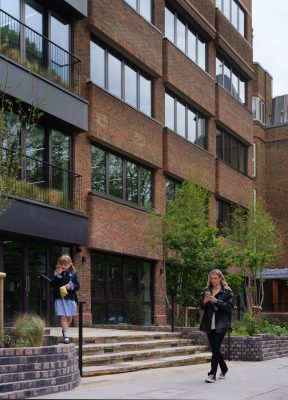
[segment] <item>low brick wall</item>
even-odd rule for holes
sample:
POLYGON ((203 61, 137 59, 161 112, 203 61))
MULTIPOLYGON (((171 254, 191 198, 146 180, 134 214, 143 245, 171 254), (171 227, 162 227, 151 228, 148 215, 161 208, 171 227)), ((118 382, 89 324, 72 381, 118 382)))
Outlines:
POLYGON ((74 389, 80 382, 80 376, 77 356, 74 344, 66 345, 63 344, 55 346, 31 347, 23 348, 0 348, 0 399, 16 399, 39 396, 74 389))
MULTIPOLYGON (((288 356, 288 336, 277 336, 265 334, 258 334, 251 336, 241 336, 243 337, 230 336, 230 359, 237 361, 262 361, 270 359, 288 356)), ((204 345, 209 345, 206 334, 194 328, 182 328, 181 330, 183 338, 192 338, 195 344, 204 345)), ((226 334, 221 349, 223 355, 226 359, 228 358, 229 342, 228 336, 226 334)))

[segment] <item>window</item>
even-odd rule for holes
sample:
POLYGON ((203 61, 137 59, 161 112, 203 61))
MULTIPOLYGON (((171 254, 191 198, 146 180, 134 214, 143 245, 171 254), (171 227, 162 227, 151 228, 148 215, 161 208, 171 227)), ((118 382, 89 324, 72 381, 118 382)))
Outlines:
POLYGON ((148 209, 152 208, 152 171, 149 169, 132 161, 126 159, 121 156, 107 151, 95 145, 92 145, 92 177, 91 182, 92 190, 96 192, 104 193, 148 209))
POLYGON ((149 22, 152 22, 152 0, 123 0, 127 3, 149 22))
POLYGON ((199 65, 202 69, 206 71, 207 66, 206 53, 206 43, 199 35, 196 31, 194 31, 190 25, 181 19, 176 12, 170 10, 169 8, 165 7, 165 34, 168 39, 173 43, 182 51, 194 62, 199 65))
POLYGON ((175 180, 170 178, 166 178, 166 201, 169 201, 174 200, 177 187, 180 187, 181 183, 181 182, 175 180))
POLYGON ((263 124, 265 124, 265 103, 258 97, 252 97, 252 109, 253 117, 254 119, 259 121, 263 124))
POLYGON ((234 97, 239 101, 244 104, 246 103, 246 83, 238 73, 225 61, 220 57, 216 56, 216 81, 230 93, 234 97))
POLYGON ((114 95, 120 98, 124 101, 147 115, 152 116, 152 79, 143 73, 136 67, 129 65, 121 56, 113 54, 103 44, 103 46, 91 40, 90 45, 90 77, 92 82, 107 90, 114 95))
POLYGON ((247 146, 242 143, 237 139, 228 133, 221 129, 222 128, 217 127, 216 132, 216 143, 217 157, 241 172, 246 174, 247 168, 247 146))
POLYGON ((244 38, 245 35, 245 13, 236 0, 216 0, 216 6, 225 16, 239 32, 244 38))
POLYGON ((224 200, 216 200, 217 218, 216 224, 219 229, 223 229, 225 227, 231 227, 231 215, 233 211, 233 206, 231 203, 223 201, 224 200))
POLYGON ((178 99, 173 95, 166 92, 165 95, 165 125, 170 129, 174 131, 188 140, 193 143, 205 149, 207 148, 206 131, 206 117, 205 117, 197 111, 178 99))

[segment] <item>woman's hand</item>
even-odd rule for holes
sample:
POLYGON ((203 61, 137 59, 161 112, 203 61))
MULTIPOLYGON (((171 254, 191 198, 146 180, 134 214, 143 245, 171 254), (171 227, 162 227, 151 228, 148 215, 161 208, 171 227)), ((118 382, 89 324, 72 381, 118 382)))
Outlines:
POLYGON ((210 297, 210 301, 213 303, 217 303, 217 298, 212 295, 210 297))
POLYGON ((214 297, 210 294, 212 293, 207 293, 204 298, 204 304, 205 304, 210 301, 211 301, 211 298, 214 297))
POLYGON ((65 286, 67 290, 70 290, 71 288, 70 282, 69 284, 68 282, 65 286))
POLYGON ((61 267, 57 267, 56 270, 57 273, 60 274, 63 272, 63 268, 61 267))

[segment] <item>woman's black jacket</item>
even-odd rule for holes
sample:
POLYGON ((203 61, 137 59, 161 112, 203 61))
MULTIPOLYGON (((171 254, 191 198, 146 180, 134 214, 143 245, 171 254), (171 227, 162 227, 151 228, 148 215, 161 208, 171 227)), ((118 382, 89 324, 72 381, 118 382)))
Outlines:
POLYGON ((200 325, 200 330, 207 333, 211 333, 211 326, 213 314, 215 311, 215 329, 216 333, 222 333, 232 331, 231 324, 231 313, 233 308, 233 304, 234 296, 232 291, 228 286, 227 288, 221 287, 220 291, 214 296, 217 298, 217 303, 207 302, 204 306, 204 299, 206 290, 211 292, 212 288, 206 287, 203 291, 200 297, 200 305, 204 310, 204 311, 200 325))
POLYGON ((69 299, 74 300, 77 302, 77 298, 76 291, 80 290, 80 285, 78 281, 76 272, 73 272, 69 270, 67 270, 59 274, 54 273, 52 280, 50 284, 53 289, 53 297, 54 301, 61 298, 59 287, 64 286, 71 281, 74 286, 75 287, 72 289, 67 289, 68 293, 65 297, 65 299, 69 299))

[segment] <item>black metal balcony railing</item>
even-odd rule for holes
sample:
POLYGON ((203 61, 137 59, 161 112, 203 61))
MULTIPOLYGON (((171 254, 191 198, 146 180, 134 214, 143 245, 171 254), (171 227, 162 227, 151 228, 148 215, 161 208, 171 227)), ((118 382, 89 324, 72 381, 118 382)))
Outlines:
POLYGON ((0 53, 28 67, 30 71, 35 72, 62 86, 79 94, 79 87, 80 69, 81 61, 75 56, 51 41, 26 25, 0 9, 0 53))
POLYGON ((0 157, 0 191, 9 195, 26 198, 55 206, 80 212, 82 211, 81 200, 82 176, 72 172, 43 161, 3 148, 0 157))

